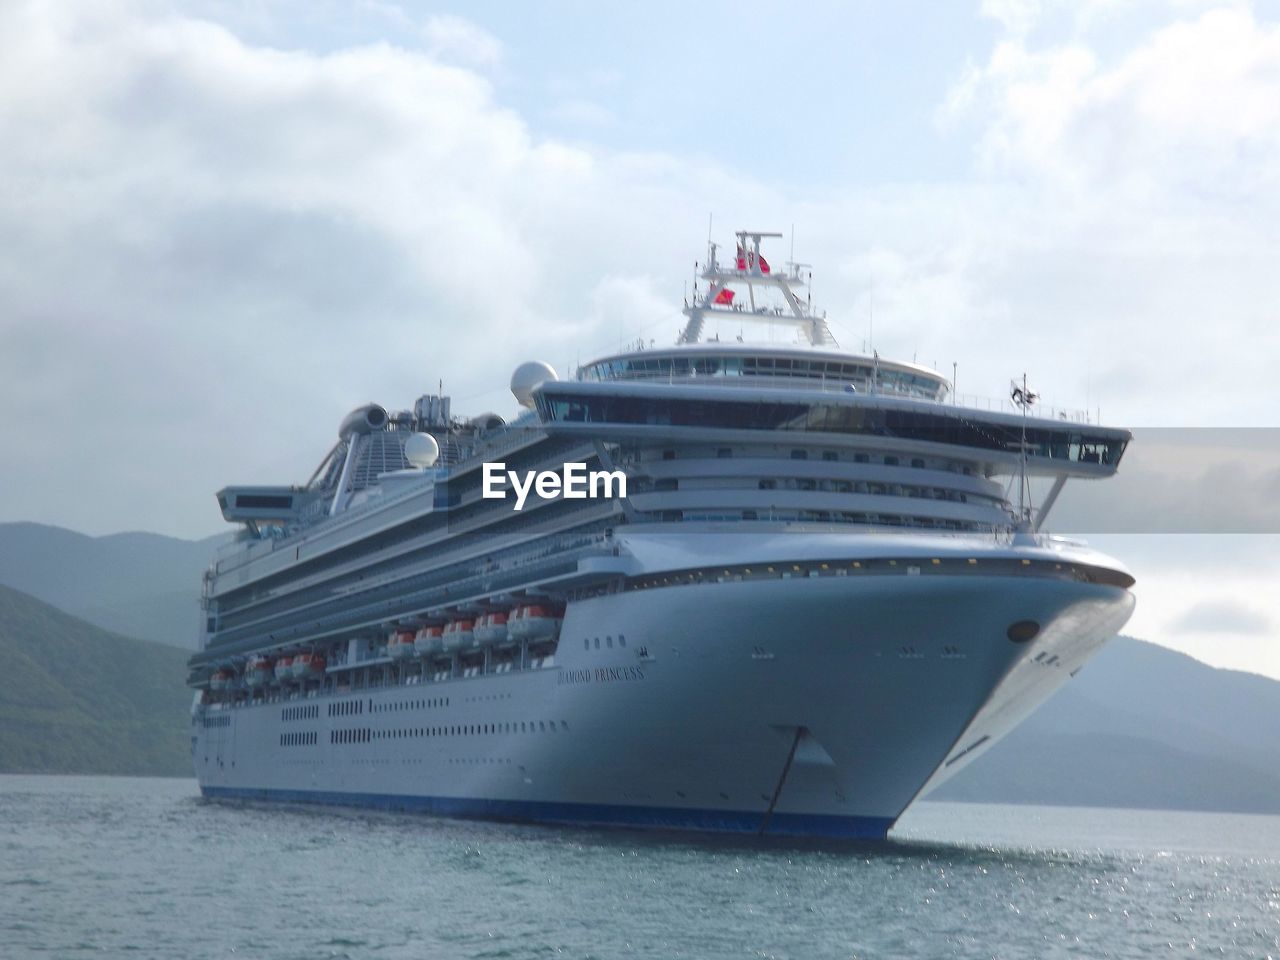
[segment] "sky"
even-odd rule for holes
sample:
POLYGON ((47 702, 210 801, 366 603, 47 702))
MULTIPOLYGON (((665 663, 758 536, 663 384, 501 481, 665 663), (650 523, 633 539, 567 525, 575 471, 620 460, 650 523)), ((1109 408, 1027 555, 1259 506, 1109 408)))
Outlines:
POLYGON ((97 534, 136 529, 197 538, 223 529, 212 493, 227 482, 301 483, 331 446, 342 414, 369 399, 400 409, 442 382, 459 412, 512 412, 509 373, 527 358, 570 369, 636 338, 671 343, 682 323, 678 307, 709 233, 725 244, 736 228, 777 229, 788 235, 775 255, 813 264, 813 295, 843 346, 957 370, 958 392, 1000 398, 1024 371, 1047 404, 1084 409, 1140 432, 1116 482, 1070 486, 1059 509, 1068 532, 1086 533, 1126 560, 1140 579, 1133 632, 1218 664, 1280 675, 1280 444, 1280 268, 1280 4, 1159 0, 763 4, 417 3, 356 0, 83 3, 11 0, 0 5, 0 399, 7 417, 0 450, 0 520, 34 520, 97 534))

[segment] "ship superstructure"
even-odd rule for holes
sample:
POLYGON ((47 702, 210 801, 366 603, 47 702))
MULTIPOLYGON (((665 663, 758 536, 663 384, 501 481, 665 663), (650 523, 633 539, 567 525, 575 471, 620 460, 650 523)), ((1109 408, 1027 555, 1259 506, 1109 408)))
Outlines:
POLYGON ((927 367, 844 351, 804 296, 801 264, 773 272, 760 249, 765 233, 742 232, 728 264, 712 246, 677 346, 626 350, 585 364, 566 382, 545 364, 524 364, 511 380, 521 415, 456 418, 446 396, 425 396, 399 414, 370 403, 352 412, 311 481, 301 487, 228 487, 217 494, 225 517, 243 529, 206 575, 204 633, 191 665, 193 762, 205 795, 371 805, 478 817, 791 834, 881 837, 914 797, 964 766, 1062 684, 1131 614, 1133 578, 1113 559, 1041 532, 1048 511, 1066 480, 1107 478, 1117 470, 1129 432, 1023 406, 999 412, 958 406, 946 378, 927 367), (522 510, 482 496, 483 464, 500 461, 510 470, 562 471, 567 462, 626 474, 626 498, 531 497, 522 510), (704 339, 707 324, 764 322, 800 341, 765 345, 704 339), (1028 477, 1052 478, 1049 494, 1034 508, 1023 495, 1028 477))

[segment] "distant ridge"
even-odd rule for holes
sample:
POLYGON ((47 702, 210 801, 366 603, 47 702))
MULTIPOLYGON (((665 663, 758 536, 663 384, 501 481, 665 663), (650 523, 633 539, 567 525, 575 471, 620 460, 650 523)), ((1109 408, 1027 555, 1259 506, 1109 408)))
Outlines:
POLYGON ((184 686, 186 653, 175 648, 112 634, 18 591, 0 585, 0 772, 91 773, 146 775, 190 775, 188 719, 192 693, 184 686))
POLYGON ((58 527, 32 523, 0 523, 0 584, 29 594, 106 629, 183 648, 194 648, 198 630, 201 575, 227 534, 192 542, 151 533, 134 532, 92 537, 58 527))
POLYGON ((1280 682, 1255 674, 1213 668, 1187 656, 1144 641, 1121 637, 1110 642, 1072 681, 1020 726, 929 798, 944 800, 1280 813, 1280 682))

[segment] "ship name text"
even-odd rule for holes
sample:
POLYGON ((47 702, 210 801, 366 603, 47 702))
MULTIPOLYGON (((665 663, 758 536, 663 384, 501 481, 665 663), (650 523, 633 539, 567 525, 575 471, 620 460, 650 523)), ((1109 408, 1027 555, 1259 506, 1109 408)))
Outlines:
POLYGON ((626 666, 622 667, 601 667, 563 670, 557 679, 560 685, 589 683, 596 682, 639 681, 644 679, 644 674, 641 668, 637 666, 626 666))

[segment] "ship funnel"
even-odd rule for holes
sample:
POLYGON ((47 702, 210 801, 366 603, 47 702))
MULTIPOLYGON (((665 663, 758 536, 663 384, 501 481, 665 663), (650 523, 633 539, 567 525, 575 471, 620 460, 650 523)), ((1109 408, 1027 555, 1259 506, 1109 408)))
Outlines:
POLYGON ((370 403, 354 410, 345 417, 339 427, 339 438, 345 440, 356 434, 366 434, 379 430, 387 424, 388 418, 386 410, 379 405, 370 403))
POLYGON ((522 407, 530 408, 534 407, 533 393, 543 382, 559 380, 555 370, 550 364, 539 361, 531 361, 521 364, 513 373, 510 385, 511 392, 522 407))

